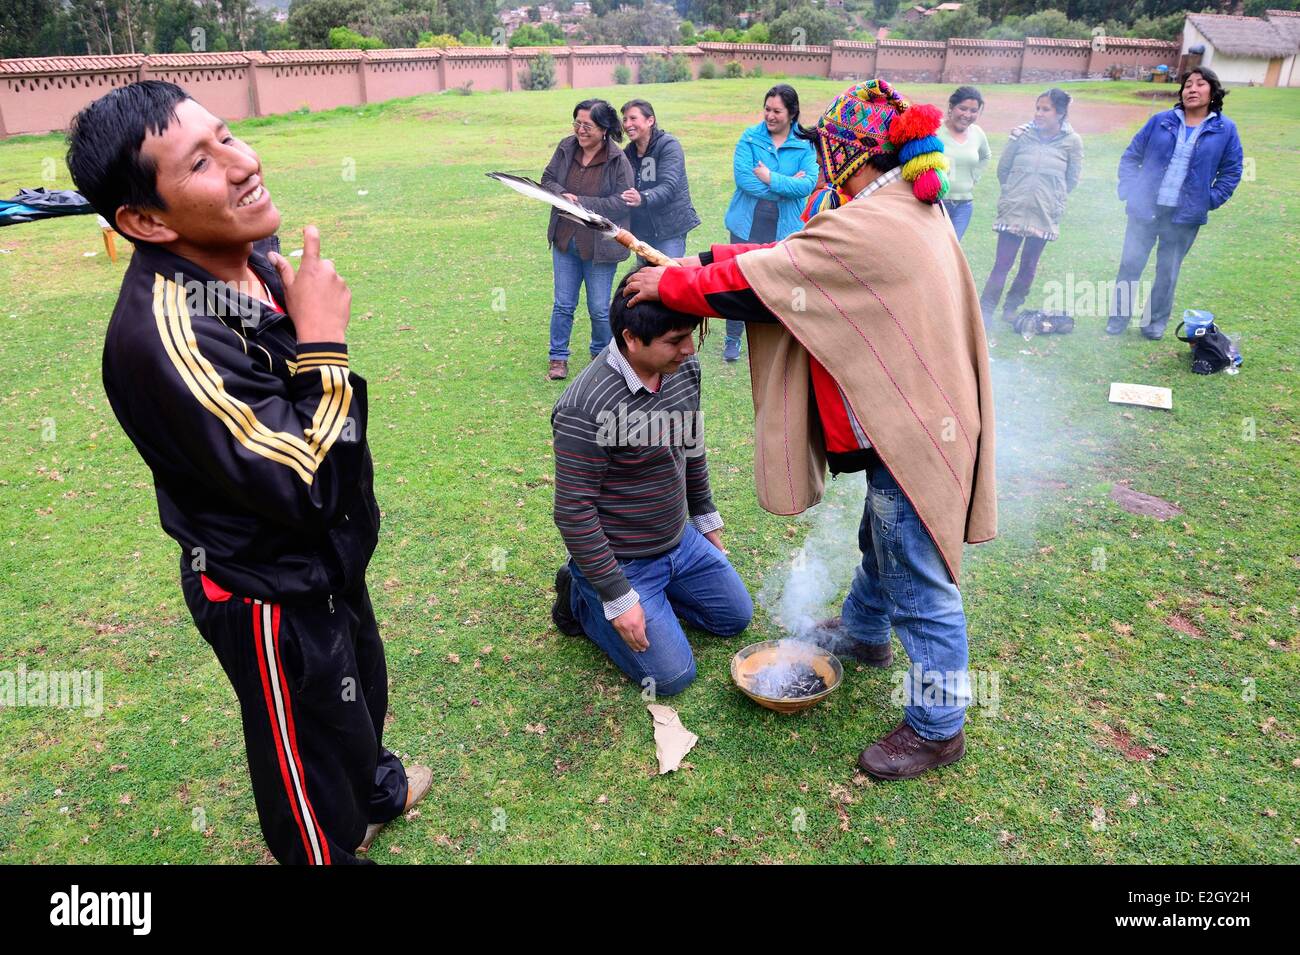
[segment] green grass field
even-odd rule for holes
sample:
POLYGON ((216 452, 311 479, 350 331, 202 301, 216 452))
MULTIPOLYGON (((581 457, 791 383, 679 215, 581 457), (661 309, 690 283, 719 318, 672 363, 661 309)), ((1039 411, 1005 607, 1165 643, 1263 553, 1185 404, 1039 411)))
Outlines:
MULTIPOLYGON (((549 411, 561 387, 543 380, 552 283, 543 209, 517 200, 482 174, 494 168, 539 176, 579 97, 646 95, 686 147, 692 191, 703 222, 690 248, 724 240, 733 143, 772 80, 752 79, 645 88, 440 96, 234 124, 262 156, 288 251, 311 222, 353 291, 352 368, 371 382, 370 438, 385 526, 369 575, 392 677, 388 747, 435 768, 434 789, 415 818, 389 826, 372 851, 380 862, 1294 862, 1300 859, 1300 665, 1300 578, 1297 231, 1300 90, 1238 89, 1228 99, 1253 175, 1202 232, 1184 267, 1175 308, 1210 308, 1246 355, 1241 375, 1192 376, 1185 344, 1105 337, 1102 318, 1080 317, 1076 334, 1026 342, 1002 332, 995 354, 1002 536, 968 552, 964 581, 973 670, 999 678, 999 706, 971 709, 967 759, 912 783, 876 784, 854 775, 857 753, 898 720, 888 673, 852 668, 828 702, 794 718, 759 709, 730 685, 728 659, 745 644, 779 635, 762 608, 748 633, 728 641, 694 634, 700 679, 671 703, 701 740, 680 772, 656 777, 651 722, 634 688, 587 641, 559 636, 549 622, 551 579, 564 551, 553 525, 549 411), (1176 503, 1186 513, 1165 522, 1124 512, 1108 496, 1117 481, 1176 503), (1108 404, 1110 381, 1172 386, 1172 413, 1108 404)), ((234 694, 180 599, 175 544, 159 530, 150 476, 114 420, 100 385, 100 343, 125 263, 109 264, 92 219, 72 218, 0 230, 0 369, 0 671, 103 671, 104 713, 30 706, 0 709, 0 858, 7 862, 269 862, 257 824, 234 694)), ((747 367, 722 364, 720 332, 704 343, 706 442, 730 555, 755 594, 781 576, 810 526, 761 512, 752 491, 752 416, 747 367)), ((1150 104, 1150 85, 1082 86, 1075 114, 1101 116, 1059 240, 1044 253, 1032 305, 1049 282, 1113 280, 1125 221, 1113 187, 1118 156, 1150 104)), ((0 196, 39 184, 68 187, 58 136, 0 142, 0 196)), ((984 178, 965 246, 980 284, 992 263, 995 176, 984 178)), ((807 115, 840 90, 839 82, 798 80, 807 115)), ((1036 87, 987 87, 989 101, 1029 104, 1036 87)), ((860 507, 860 478, 836 482, 836 499, 860 507)), ((948 87, 903 87, 914 98, 942 102, 948 87)), ((588 333, 581 309, 572 344, 582 366, 588 333)))

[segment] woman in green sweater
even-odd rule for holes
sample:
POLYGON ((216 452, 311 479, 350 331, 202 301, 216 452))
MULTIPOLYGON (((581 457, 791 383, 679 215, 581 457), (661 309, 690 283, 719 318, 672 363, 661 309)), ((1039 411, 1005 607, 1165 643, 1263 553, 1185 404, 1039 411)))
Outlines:
POLYGON ((975 122, 983 108, 984 101, 980 92, 974 86, 960 86, 949 98, 946 118, 937 135, 944 144, 944 152, 949 164, 948 175, 950 190, 943 202, 960 241, 969 224, 973 211, 973 189, 991 158, 991 150, 985 133, 975 122))

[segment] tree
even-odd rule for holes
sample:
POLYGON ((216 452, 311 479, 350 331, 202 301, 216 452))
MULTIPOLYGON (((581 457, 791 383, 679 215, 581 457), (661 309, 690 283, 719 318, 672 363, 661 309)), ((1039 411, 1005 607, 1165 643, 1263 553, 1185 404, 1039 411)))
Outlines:
POLYGON ((623 8, 611 12, 601 17, 588 18, 583 24, 584 31, 593 42, 617 45, 667 45, 675 43, 679 36, 679 20, 675 10, 661 3, 647 2, 643 8, 623 8))
POLYGON ((377 38, 365 36, 344 26, 340 26, 330 29, 328 36, 330 49, 354 49, 365 50, 383 48, 383 42, 377 38))
POLYGON ((529 67, 522 71, 520 78, 525 89, 532 90, 544 90, 553 88, 556 82, 555 67, 555 59, 550 53, 542 52, 534 57, 529 67))
POLYGON ((54 6, 45 0, 0 0, 0 57, 20 57, 32 55, 41 32, 54 17, 54 6))
POLYGON ((1070 20, 1064 12, 1054 9, 1048 9, 1025 16, 1018 25, 1024 36, 1034 37, 1078 39, 1089 39, 1092 35, 1092 28, 1087 24, 1080 21, 1070 20))
POLYGON ((329 31, 336 26, 347 26, 360 18, 365 6, 364 0, 293 0, 289 9, 288 24, 291 35, 301 49, 322 49, 329 47, 329 31))
POLYGON ((900 4, 900 0, 873 0, 873 4, 875 19, 878 23, 884 23, 893 17, 896 13, 900 4))
POLYGON ((819 45, 829 44, 833 40, 846 38, 848 31, 848 22, 844 18, 826 10, 804 4, 788 9, 770 23, 770 39, 772 43, 819 45))
POLYGON ((510 37, 507 45, 512 48, 520 46, 551 46, 564 45, 562 34, 557 24, 551 23, 546 23, 539 26, 529 23, 524 23, 519 26, 510 37))
POLYGON ((981 16, 973 4, 965 4, 961 9, 933 14, 913 24, 912 35, 915 39, 926 40, 946 40, 953 37, 980 37, 992 26, 992 22, 986 17, 981 16))

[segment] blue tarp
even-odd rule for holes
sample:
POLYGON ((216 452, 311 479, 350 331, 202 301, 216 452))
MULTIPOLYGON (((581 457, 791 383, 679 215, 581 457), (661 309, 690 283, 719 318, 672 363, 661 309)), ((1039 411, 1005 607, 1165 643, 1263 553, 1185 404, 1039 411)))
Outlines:
POLYGON ((39 188, 35 189, 21 189, 17 195, 8 200, 0 200, 0 226, 49 218, 70 215, 93 214, 94 210, 78 192, 71 190, 50 190, 39 188))

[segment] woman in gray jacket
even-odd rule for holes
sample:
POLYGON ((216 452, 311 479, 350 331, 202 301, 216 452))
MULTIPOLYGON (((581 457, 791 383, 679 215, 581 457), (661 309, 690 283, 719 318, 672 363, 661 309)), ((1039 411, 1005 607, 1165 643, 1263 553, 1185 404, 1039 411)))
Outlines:
MULTIPOLYGON (((550 325, 549 380, 561 380, 568 377, 569 342, 580 289, 585 283, 587 307, 591 323, 590 355, 594 358, 610 343, 609 309, 616 264, 626 258, 630 252, 619 243, 563 218, 552 208, 547 238, 552 250, 554 277, 554 301, 550 325)), ((618 144, 624 138, 621 123, 612 105, 603 100, 591 99, 580 102, 573 111, 573 134, 561 141, 543 174, 541 184, 556 194, 562 195, 607 218, 624 229, 630 226, 630 209, 621 196, 633 184, 632 168, 618 144)))
POLYGON ((1012 322, 1033 284, 1038 261, 1047 243, 1057 238, 1068 195, 1078 184, 1082 172, 1083 148, 1081 139, 1066 122, 1071 96, 1058 88, 1049 89, 1036 100, 1035 119, 1012 130, 1009 143, 998 164, 998 177, 1002 187, 993 229, 999 233, 995 261, 980 298, 986 331, 1001 298, 1006 279, 1020 249, 1020 267, 1003 306, 1003 317, 1012 322))
MULTIPOLYGON (((676 137, 660 128, 651 104, 643 99, 633 99, 622 106, 623 125, 629 141, 624 151, 633 169, 634 187, 623 193, 622 198, 631 207, 633 235, 670 257, 680 258, 685 255, 687 233, 702 223, 692 204, 682 146, 676 137)), ((638 257, 638 266, 646 265, 646 261, 638 257)))

